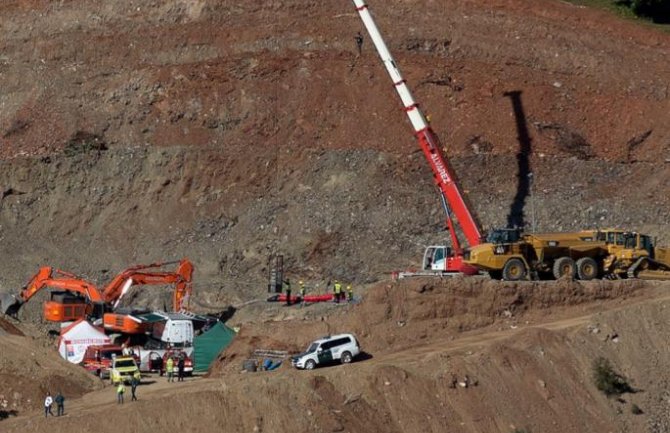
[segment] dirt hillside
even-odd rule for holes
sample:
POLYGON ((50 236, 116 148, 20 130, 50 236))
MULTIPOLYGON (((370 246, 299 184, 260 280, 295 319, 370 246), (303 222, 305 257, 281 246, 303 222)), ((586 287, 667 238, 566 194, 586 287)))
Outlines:
POLYGON ((69 363, 62 359, 53 347, 44 347, 32 337, 26 336, 13 324, 0 318, 0 381, 2 385, 0 392, 0 420, 25 412, 41 408, 47 391, 55 395, 59 390, 69 399, 75 399, 86 393, 102 387, 102 383, 80 367, 69 363))
MULTIPOLYGON (((368 40, 359 58, 352 37, 362 28, 349 2, 176 1, 108 6, 88 0, 66 2, 6 1, 0 7, 3 34, 0 64, 0 154, 0 255, 6 258, 0 282, 4 290, 18 290, 40 265, 50 264, 103 283, 128 265, 188 256, 196 263, 198 298, 205 303, 230 304, 258 297, 264 286, 267 253, 284 252, 290 272, 322 284, 332 277, 365 283, 418 263, 424 245, 445 242, 440 206, 428 170, 381 65, 368 40)), ((670 175, 668 73, 670 69, 669 35, 606 14, 558 1, 463 1, 426 2, 395 0, 370 4, 394 54, 444 143, 475 209, 486 228, 531 221, 531 189, 538 230, 567 230, 588 227, 619 226, 646 231, 667 242, 670 175), (531 170, 535 180, 530 190, 524 179, 531 170)))
MULTIPOLYGON (((103 285, 129 265, 188 257, 196 264, 194 303, 207 312, 242 304, 229 323, 242 328, 233 345, 219 357, 208 377, 173 385, 152 377, 146 380, 137 403, 116 406, 113 390, 57 356, 39 318, 44 292, 24 307, 19 322, 0 320, 0 416, 2 432, 118 432, 120 424, 140 432, 161 430, 266 432, 575 432, 660 433, 670 431, 668 412, 668 284, 615 281, 504 284, 483 278, 389 282, 390 272, 418 266, 425 246, 447 243, 440 204, 431 175, 391 85, 366 36, 360 56, 353 38, 362 27, 350 1, 276 0, 179 0, 131 2, 4 0, 0 10, 0 291, 18 291, 40 266, 50 265, 103 285), (284 366, 274 373, 240 374, 240 364, 255 347, 299 351, 316 337, 343 331, 355 332, 366 353, 358 363, 303 372, 284 366), (301 309, 250 301, 266 298, 267 255, 283 253, 288 276, 321 291, 334 279, 353 283, 360 303, 316 305, 301 309), (590 367, 597 357, 605 357, 636 391, 609 399, 595 388, 590 367), (44 392, 59 388, 68 394, 67 417, 45 420, 40 413, 44 392)), ((370 0, 370 6, 400 67, 442 141, 463 188, 485 228, 517 224, 545 231, 617 226, 645 232, 670 245, 670 33, 559 0, 370 0)), ((170 299, 168 288, 145 288, 130 296, 135 303, 161 308, 170 299)))

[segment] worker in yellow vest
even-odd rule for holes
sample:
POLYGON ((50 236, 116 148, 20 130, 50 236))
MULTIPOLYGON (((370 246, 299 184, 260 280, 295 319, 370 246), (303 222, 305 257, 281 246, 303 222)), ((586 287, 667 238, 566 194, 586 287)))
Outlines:
POLYGON ((305 300, 306 290, 304 282, 301 279, 299 282, 299 286, 301 301, 301 306, 304 306, 305 304, 305 300))
POLYGON ((353 290, 351 285, 347 285, 347 298, 348 302, 352 302, 353 300, 353 290))
POLYGON ((168 358, 166 364, 166 371, 167 381, 169 382, 173 382, 174 370, 174 361, 172 357, 173 356, 168 356, 168 358))
POLYGON ((342 290, 342 285, 338 282, 340 281, 335 280, 334 287, 334 301, 337 303, 339 303, 341 298, 342 290))

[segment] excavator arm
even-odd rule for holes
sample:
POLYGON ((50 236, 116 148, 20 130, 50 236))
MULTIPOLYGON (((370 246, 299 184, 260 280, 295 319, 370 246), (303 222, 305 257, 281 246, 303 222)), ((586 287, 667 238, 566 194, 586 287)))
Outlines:
POLYGON ((49 267, 41 267, 38 272, 27 284, 22 290, 19 295, 22 301, 26 302, 37 293, 46 287, 53 288, 79 293, 83 295, 92 302, 102 302, 102 296, 95 285, 82 279, 71 273, 49 267))
POLYGON ((44 315, 47 320, 54 321, 74 320, 91 314, 95 305, 99 305, 102 311, 115 308, 125 293, 134 285, 151 285, 174 284, 175 288, 173 295, 173 311, 188 310, 189 299, 192 291, 192 281, 194 266, 188 259, 178 261, 154 263, 147 265, 139 265, 126 269, 118 275, 101 291, 93 284, 82 279, 71 273, 50 267, 42 267, 29 281, 17 296, 4 293, 0 299, 3 314, 16 316, 21 306, 44 288, 58 289, 83 295, 85 301, 78 300, 65 302, 52 300, 47 302, 44 307, 44 315), (155 268, 160 268, 172 264, 178 264, 176 271, 172 272, 156 271, 155 268))
POLYGON ((86 281, 71 273, 50 267, 41 267, 37 272, 22 289, 17 297, 10 294, 5 294, 2 299, 2 313, 16 316, 21 306, 42 290, 46 288, 52 288, 80 294, 84 296, 89 303, 98 303, 102 302, 102 297, 96 286, 90 282, 86 281))
POLYGON ((103 301, 115 308, 122 298, 131 287, 138 285, 152 285, 175 284, 175 289, 173 295, 173 311, 179 311, 188 309, 188 302, 192 289, 193 264, 187 258, 179 261, 153 263, 149 265, 142 265, 129 268, 117 275, 105 288, 102 293, 103 301), (146 271, 149 269, 158 268, 177 263, 179 264, 175 272, 153 271, 146 271))
MULTIPOLYGON (((122 298, 133 285, 151 285, 174 284, 175 288, 173 294, 173 311, 177 312, 187 310, 192 289, 192 278, 194 270, 193 264, 187 258, 177 262, 156 263, 149 265, 132 267, 120 274, 103 290, 103 296, 106 302, 112 305, 112 310, 114 310, 122 298), (147 271, 151 268, 159 268, 174 263, 179 263, 175 272, 147 271)), ((126 334, 140 334, 147 331, 146 324, 128 314, 112 312, 104 314, 103 321, 104 327, 109 330, 122 332, 126 334)))

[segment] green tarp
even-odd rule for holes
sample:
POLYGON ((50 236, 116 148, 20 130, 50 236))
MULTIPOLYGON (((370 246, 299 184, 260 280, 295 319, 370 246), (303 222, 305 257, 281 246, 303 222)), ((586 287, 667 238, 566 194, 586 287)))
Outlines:
POLYGON ((218 321, 213 327, 204 333, 194 338, 194 371, 199 372, 204 372, 208 370, 211 364, 216 358, 232 341, 236 334, 232 329, 218 321))

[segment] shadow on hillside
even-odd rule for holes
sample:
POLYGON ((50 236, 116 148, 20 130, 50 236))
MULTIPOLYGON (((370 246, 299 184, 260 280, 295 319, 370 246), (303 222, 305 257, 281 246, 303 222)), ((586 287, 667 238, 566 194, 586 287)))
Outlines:
POLYGON ((357 356, 355 360, 356 362, 365 361, 369 360, 374 358, 372 354, 363 351, 357 356))
POLYGON ((0 410, 0 420, 3 420, 8 418, 12 416, 16 416, 18 415, 18 411, 14 410, 0 410))
POLYGON ((532 151, 532 141, 528 130, 526 117, 521 98, 521 91, 515 90, 516 91, 505 92, 504 96, 509 97, 511 101, 515 119, 519 149, 516 156, 518 165, 517 180, 517 190, 507 218, 507 227, 512 228, 519 227, 523 228, 525 225, 524 208, 526 200, 531 192, 530 189, 532 173, 530 167, 530 155, 532 151))

